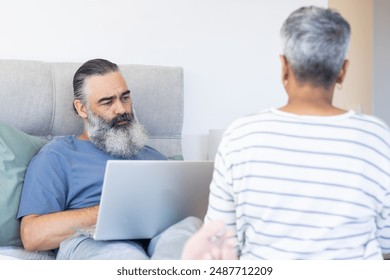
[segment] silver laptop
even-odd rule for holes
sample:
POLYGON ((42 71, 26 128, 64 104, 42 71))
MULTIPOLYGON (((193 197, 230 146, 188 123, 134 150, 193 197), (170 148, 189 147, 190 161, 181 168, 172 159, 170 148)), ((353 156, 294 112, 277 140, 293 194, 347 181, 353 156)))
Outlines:
POLYGON ((79 231, 90 236, 97 240, 150 239, 177 222, 189 216, 196 216, 203 220, 207 210, 210 183, 212 179, 213 161, 150 161, 128 160, 111 160, 107 162, 97 223, 94 228, 79 231))

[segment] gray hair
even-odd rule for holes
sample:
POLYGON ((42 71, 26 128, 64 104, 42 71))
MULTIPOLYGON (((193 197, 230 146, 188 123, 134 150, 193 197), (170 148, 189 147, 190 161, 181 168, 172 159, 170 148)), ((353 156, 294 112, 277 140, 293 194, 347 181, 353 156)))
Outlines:
MULTIPOLYGON (((88 77, 98 75, 104 75, 108 73, 114 72, 118 72, 119 68, 116 64, 104 59, 93 59, 88 61, 81 65, 81 66, 76 72, 74 76, 73 80, 74 100, 80 100, 85 106, 87 103, 87 95, 84 89, 85 85, 85 81, 88 77)), ((77 113, 76 109, 73 104, 74 111, 77 113)))
POLYGON ((283 44, 283 52, 294 74, 299 82, 306 83, 310 83, 316 86, 320 86, 328 88, 335 83, 344 62, 348 48, 350 39, 350 24, 335 10, 311 6, 309 7, 303 7, 293 12, 285 21, 281 29, 281 36, 283 44))

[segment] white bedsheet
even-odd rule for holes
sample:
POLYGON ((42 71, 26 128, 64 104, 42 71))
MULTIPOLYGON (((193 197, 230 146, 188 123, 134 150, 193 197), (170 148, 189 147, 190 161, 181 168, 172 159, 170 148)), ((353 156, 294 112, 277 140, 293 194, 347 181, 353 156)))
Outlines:
POLYGON ((12 259, 43 260, 50 260, 55 259, 55 255, 52 251, 38 252, 28 252, 24 250, 24 249, 20 247, 8 246, 0 246, 0 259, 12 259))

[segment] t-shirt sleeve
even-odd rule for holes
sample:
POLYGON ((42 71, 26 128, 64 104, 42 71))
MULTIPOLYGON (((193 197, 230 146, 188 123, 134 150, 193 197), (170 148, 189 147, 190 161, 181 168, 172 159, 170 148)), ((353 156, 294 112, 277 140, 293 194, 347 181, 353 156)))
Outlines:
POLYGON ((66 168, 68 163, 58 155, 52 152, 40 152, 30 162, 26 172, 22 192, 17 218, 32 214, 45 214, 57 212, 65 210, 66 206, 67 181, 68 175, 67 177, 68 168, 66 168))
POLYGON ((205 223, 215 220, 223 220, 227 226, 232 229, 233 232, 236 232, 236 210, 233 192, 233 181, 231 173, 231 165, 226 157, 225 146, 225 139, 222 140, 215 158, 213 177, 210 187, 209 203, 207 213, 205 219, 205 223))
POLYGON ((382 250, 383 255, 384 254, 390 254, 390 193, 388 193, 386 197, 386 201, 385 206, 384 206, 382 211, 377 219, 378 227, 378 234, 377 238, 382 250))

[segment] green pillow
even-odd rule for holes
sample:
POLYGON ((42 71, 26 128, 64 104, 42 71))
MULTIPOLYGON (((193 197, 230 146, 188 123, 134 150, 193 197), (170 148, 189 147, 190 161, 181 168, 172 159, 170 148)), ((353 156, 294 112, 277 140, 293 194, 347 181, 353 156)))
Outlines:
POLYGON ((20 235, 20 221, 16 218, 18 210, 22 186, 26 169, 33 156, 39 151, 46 141, 34 136, 27 135, 21 131, 6 125, 0 123, 0 246, 22 246, 20 235))

